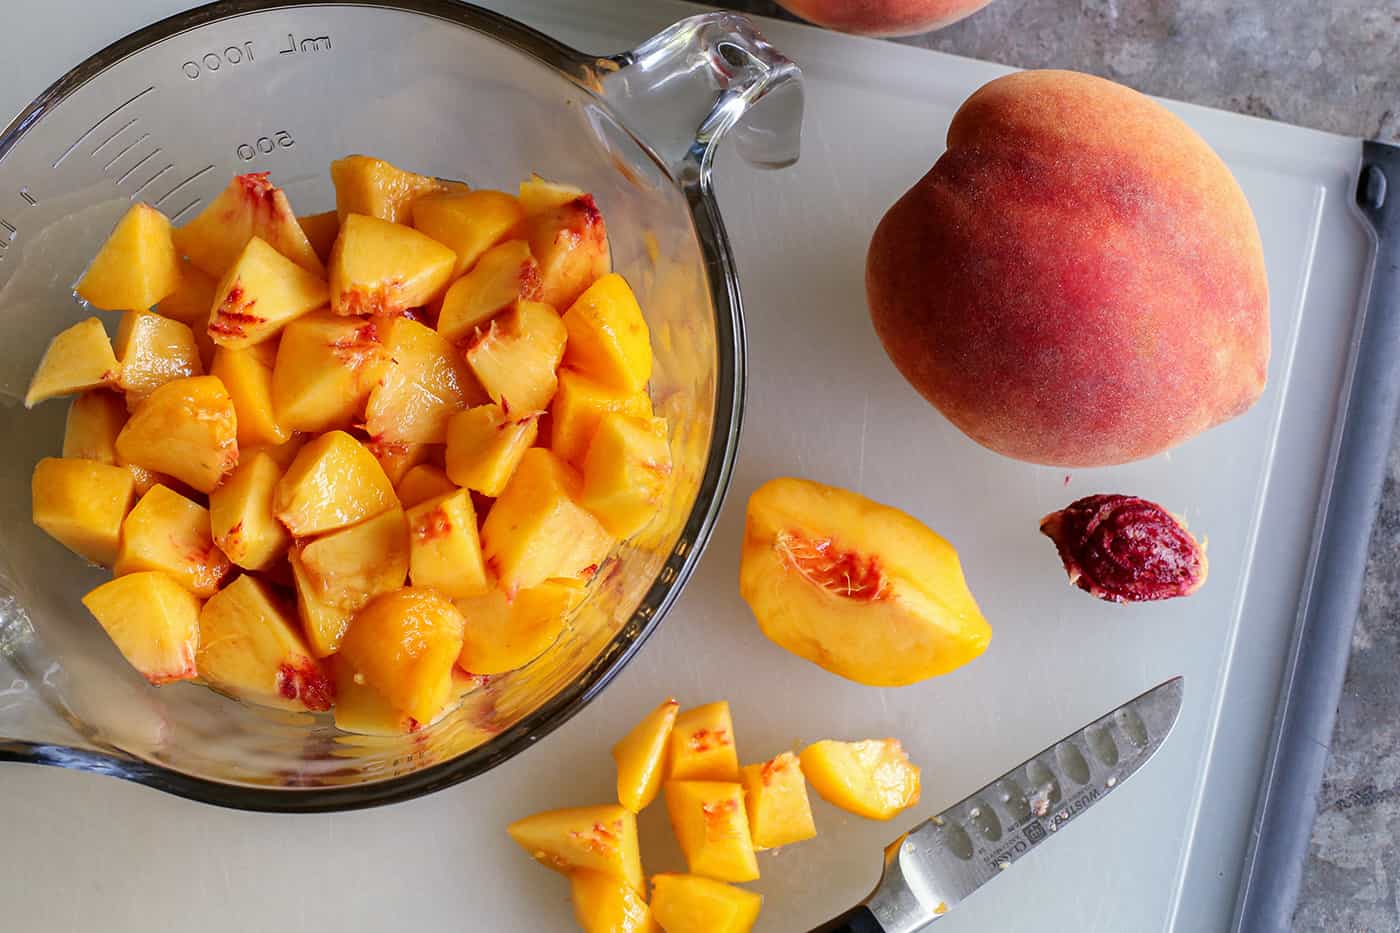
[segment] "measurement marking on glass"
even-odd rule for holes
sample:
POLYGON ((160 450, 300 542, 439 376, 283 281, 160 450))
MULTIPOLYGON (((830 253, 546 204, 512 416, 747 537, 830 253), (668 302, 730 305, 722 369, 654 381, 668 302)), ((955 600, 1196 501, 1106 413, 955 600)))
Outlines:
POLYGON ((144 133, 134 141, 124 148, 103 166, 103 172, 108 170, 129 151, 141 143, 150 138, 151 133, 144 133))
POLYGON ((115 181, 117 185, 123 184, 135 171, 152 158, 159 154, 162 150, 158 147, 157 148, 134 164, 115 181))
POLYGON ((330 51, 332 47, 331 37, 327 35, 302 38, 298 41, 293 33, 287 33, 287 47, 279 50, 279 55, 296 54, 323 51, 330 51))
POLYGON ((171 222, 178 222, 183 216, 202 202, 202 198, 197 198, 188 204, 178 212, 171 217, 171 222))
POLYGON ((115 108, 100 119, 81 135, 51 163, 51 167, 56 168, 93 133, 107 121, 125 108, 149 93, 155 90, 155 86, 149 86, 115 108))
POLYGON ((20 197, 30 206, 37 206, 38 202, 32 195, 27 187, 21 187, 19 190, 20 197))
POLYGON ((110 135, 101 143, 91 151, 89 158, 95 158, 99 152, 120 135, 127 129, 137 123, 139 118, 133 117, 110 135))
POLYGON ((175 194, 186 186, 209 172, 213 171, 215 166, 211 164, 188 177, 183 181, 178 184, 155 202, 156 207, 162 205, 175 194))
POLYGON ((174 168, 173 163, 167 164, 131 193, 130 198, 132 201, 138 196, 150 185, 167 172, 174 168))
POLYGON ((17 228, 3 218, 0 218, 0 227, 4 228, 5 234, 0 239, 0 259, 2 259, 9 248, 11 242, 16 239, 18 233, 17 228))

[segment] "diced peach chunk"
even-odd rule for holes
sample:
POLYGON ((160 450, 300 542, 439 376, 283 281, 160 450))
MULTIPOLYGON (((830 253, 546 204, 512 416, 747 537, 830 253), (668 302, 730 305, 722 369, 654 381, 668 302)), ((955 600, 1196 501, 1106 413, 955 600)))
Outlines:
POLYGON ((887 820, 918 802, 920 794, 920 770, 909 761, 899 741, 893 739, 846 742, 824 739, 804 749, 800 755, 803 772, 819 795, 835 806, 871 819, 887 820))
POLYGON ((43 458, 36 465, 31 480, 32 518, 36 525, 72 551, 94 562, 109 566, 117 559, 121 526, 135 499, 134 478, 123 468, 90 460, 43 458))
POLYGON ((427 304, 440 295, 450 281, 457 255, 449 248, 412 228, 361 214, 350 214, 343 219, 340 233, 333 249, 330 267, 330 292, 333 312, 344 315, 396 315, 427 304))
POLYGON ((577 869, 569 873, 575 918, 585 933, 661 933, 661 929, 652 918, 643 894, 621 879, 590 869, 577 869))
POLYGON ((266 570, 284 555, 291 543, 291 536, 275 516, 273 509, 274 492, 284 470, 265 449, 243 455, 239 465, 226 481, 209 495, 209 511, 213 540, 233 563, 247 570, 266 570))
POLYGON ((660 509, 668 486, 672 465, 664 418, 644 419, 617 413, 608 413, 601 419, 584 459, 582 504, 601 520, 610 533, 620 538, 627 538, 641 530, 660 509))
POLYGON ((378 324, 355 317, 341 317, 326 311, 310 313, 288 325, 281 336, 274 365, 272 387, 273 406, 279 423, 289 431, 320 432, 335 428, 348 428, 362 416, 368 396, 381 377, 387 362, 378 324))
POLYGON ((660 788, 666 765, 666 753, 679 708, 678 702, 673 698, 669 698, 639 722, 611 751, 617 767, 617 789, 620 803, 634 813, 639 813, 654 800, 660 788))
POLYGON ((291 615, 264 583, 249 575, 241 575, 206 602, 200 615, 200 641, 197 659, 198 674, 216 689, 251 702, 295 710, 327 711, 334 702, 334 685, 325 670, 310 654, 291 615))
POLYGON ((456 491, 458 487, 448 477, 441 467, 426 463, 415 466, 408 471, 398 485, 396 490, 401 506, 406 509, 410 509, 424 502, 456 491))
POLYGON ((274 367, 278 350, 277 341, 266 341, 239 349, 220 347, 216 350, 211 373, 222 381, 233 402, 237 418, 237 436, 240 447, 259 445, 280 445, 289 439, 290 433, 278 420, 274 406, 272 392, 274 367))
POLYGON ((306 638, 313 654, 320 659, 336 654, 354 615, 352 610, 337 606, 323 600, 309 574, 301 563, 297 552, 294 548, 288 554, 288 562, 292 571, 298 611, 306 638))
POLYGON ((454 250, 457 256, 453 277, 464 275, 487 250, 501 241, 524 219, 524 212, 516 198, 503 192, 483 189, 456 193, 431 195, 416 200, 412 207, 413 227, 454 250))
MULTIPOLYGON (((258 452, 266 453, 284 470, 289 466, 299 452, 311 438, 305 434, 292 434, 286 442, 274 445, 263 444, 250 446, 246 451, 249 457, 258 452)), ((244 452, 241 446, 240 453, 244 452)))
POLYGON ((728 782, 680 780, 671 779, 665 783, 665 796, 671 825, 692 873, 722 881, 741 882, 758 879, 759 872, 748 823, 741 784, 728 782))
POLYGON ((653 413, 650 399, 645 392, 628 393, 616 391, 577 372, 564 370, 559 373, 558 391, 551 407, 552 420, 550 441, 551 449, 570 464, 581 467, 599 424, 606 413, 618 413, 650 419, 653 413))
POLYGON ((652 879, 654 888, 651 906, 654 917, 667 933, 748 933, 756 922, 762 905, 762 898, 759 894, 717 881, 693 875, 675 874, 657 874, 652 879))
POLYGON ((527 450, 533 446, 538 436, 539 414, 533 413, 507 416, 499 405, 486 404, 455 414, 448 422, 445 458, 447 473, 454 483, 492 497, 500 495, 527 450))
POLYGON ((199 640, 200 600, 171 577, 156 571, 146 571, 116 578, 90 591, 83 599, 84 604, 102 626, 127 661, 151 683, 157 685, 194 678, 196 674, 196 656, 199 640))
POLYGON ((521 182, 519 189, 519 200, 526 214, 532 215, 563 206, 585 195, 581 188, 548 180, 537 174, 532 174, 529 178, 521 182))
POLYGON ((432 329, 408 318, 400 317, 390 322, 385 347, 390 360, 378 385, 370 391, 366 408, 366 431, 377 441, 438 444, 445 442, 449 417, 473 405, 486 402, 486 395, 470 369, 449 342, 432 329))
POLYGON ((216 287, 208 333, 217 345, 232 348, 242 348, 259 343, 276 335, 291 321, 326 304, 329 295, 325 281, 318 275, 302 268, 278 252, 261 238, 253 236, 216 287))
POLYGON ((414 506, 408 511, 410 560, 410 578, 414 586, 431 587, 452 599, 480 595, 490 588, 481 554, 476 516, 469 491, 462 489, 414 506))
POLYGON ((556 372, 563 355, 567 333, 556 312, 548 305, 538 302, 519 302, 508 311, 495 318, 478 333, 465 351, 466 360, 491 399, 509 413, 525 413, 543 411, 553 397, 557 387, 556 372))
POLYGON ((623 880, 639 893, 643 891, 643 878, 635 815, 618 804, 570 808, 541 812, 513 822, 507 828, 508 833, 532 857, 546 866, 564 873, 579 869, 593 870, 623 880))
POLYGON ((304 270, 317 276, 324 275, 324 267, 297 219, 284 192, 270 183, 268 171, 235 176, 226 188, 195 218, 174 232, 174 242, 196 267, 215 279, 222 278, 255 236, 274 250, 304 270))
POLYGON ((438 332, 456 346, 465 347, 471 342, 477 329, 485 326, 493 317, 506 311, 518 301, 538 300, 540 292, 540 276, 538 267, 525 240, 510 240, 487 250, 468 273, 453 283, 444 296, 437 323, 438 332))
POLYGON ((298 453, 278 484, 274 498, 274 513, 293 535, 299 537, 327 532, 363 521, 397 506, 397 498, 383 470, 370 452, 350 435, 340 431, 331 431, 306 444, 298 453))
POLYGON ((209 493, 238 462, 236 415, 232 401, 221 381, 215 376, 199 376, 174 380, 155 389, 137 408, 119 434, 116 443, 117 455, 122 462, 174 477, 201 492, 209 493))
POLYGON ((395 591, 404 585, 409 569, 409 534, 404 512, 396 506, 357 524, 330 532, 301 546, 297 556, 319 602, 352 613, 357 611, 377 595, 395 591))
POLYGON ((156 312, 165 317, 184 323, 196 332, 207 327, 209 315, 214 305, 214 299, 218 281, 189 262, 181 262, 179 283, 174 291, 156 305, 156 312))
POLYGON ((567 203, 529 216, 525 224, 531 251, 539 264, 541 276, 541 300, 557 308, 568 308, 595 281, 611 270, 611 257, 605 224, 592 196, 585 194, 567 203))
POLYGON ((450 602, 432 590, 412 587, 378 596, 357 613, 341 643, 339 657, 397 709, 402 710, 421 723, 431 723, 453 697, 452 670, 461 648, 464 622, 460 613, 450 602))
POLYGON ((413 468, 426 462, 429 458, 441 446, 421 443, 391 441, 380 439, 366 442, 366 447, 380 464, 389 480, 396 488, 413 468))
POLYGON ((33 376, 25 398, 25 405, 27 409, 47 399, 97 388, 115 386, 119 377, 119 365, 104 327, 98 318, 90 317, 62 331, 51 340, 33 376))
POLYGON ((483 553, 499 577, 500 586, 509 596, 555 577, 579 577, 596 571, 614 543, 600 523, 578 503, 582 481, 573 469, 543 448, 528 449, 507 486, 489 512, 482 530, 483 553))
POLYGON ((204 371, 193 332, 186 324, 146 311, 128 311, 122 317, 114 347, 119 364, 118 386, 125 392, 128 408, 132 409, 158 387, 177 378, 201 375, 204 371))
POLYGON ((444 185, 436 179, 399 169, 385 161, 360 155, 353 155, 331 162, 330 172, 336 192, 337 213, 342 225, 349 214, 361 214, 404 225, 410 221, 412 205, 419 197, 444 190, 444 185))
POLYGON ((63 458, 92 460, 111 465, 117 464, 115 441, 127 419, 127 410, 122 396, 103 390, 93 390, 84 393, 73 400, 67 414, 62 452, 63 458))
POLYGON ((568 333, 568 343, 563 363, 606 385, 624 392, 644 391, 651 375, 653 358, 649 330, 633 292, 625 279, 616 273, 609 273, 596 281, 578 298, 562 317, 568 333))
POLYGON ((679 715, 671 732, 667 771, 669 778, 677 780, 737 781, 739 776, 738 761, 732 717, 728 701, 719 701, 687 710, 679 715))
POLYGON ((584 586, 579 580, 546 580, 535 587, 519 591, 512 600, 497 588, 481 595, 455 600, 466 621, 462 650, 458 659, 458 667, 473 674, 484 675, 503 673, 523 667, 553 645, 563 630, 569 614, 584 597, 584 586))
POLYGON ((137 203, 128 210, 97 254, 76 287, 77 294, 95 307, 106 310, 147 310, 173 292, 179 284, 181 263, 173 241, 169 220, 157 210, 144 203, 137 203))
POLYGON ((741 782, 744 788, 751 836, 756 849, 761 850, 780 847, 814 837, 816 832, 800 761, 792 752, 785 752, 766 762, 746 766, 741 769, 741 782))
POLYGON ((316 214, 299 216, 297 220, 318 258, 324 263, 329 263, 330 255, 339 232, 340 222, 338 213, 334 210, 316 214))
POLYGON ((129 513, 122 524, 120 547, 113 569, 116 576, 143 571, 160 571, 178 581, 197 596, 206 598, 214 594, 231 569, 229 560, 213 541, 209 510, 160 484, 149 489, 129 513))

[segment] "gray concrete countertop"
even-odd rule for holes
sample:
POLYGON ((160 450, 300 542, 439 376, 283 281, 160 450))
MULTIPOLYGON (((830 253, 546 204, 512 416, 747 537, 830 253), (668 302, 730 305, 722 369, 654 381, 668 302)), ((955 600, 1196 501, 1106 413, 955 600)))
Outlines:
MULTIPOLYGON (((1020 67, 1058 67, 1092 72, 1153 94, 1358 137, 1400 139, 1400 0, 1045 0, 999 0, 962 22, 935 33, 897 41, 1020 67)), ((1373 540, 1361 610, 1295 925, 1295 930, 1334 933, 1400 933, 1400 700, 1400 451, 1398 443, 1390 456, 1385 492, 1373 540)), ((789 19, 772 0, 731 0, 720 5, 789 19)))

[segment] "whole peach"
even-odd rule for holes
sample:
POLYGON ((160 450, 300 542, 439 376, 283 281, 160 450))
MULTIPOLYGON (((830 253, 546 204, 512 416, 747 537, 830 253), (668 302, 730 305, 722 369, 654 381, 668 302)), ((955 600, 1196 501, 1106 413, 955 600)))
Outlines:
POLYGON ((1077 467, 1117 464, 1151 456, 1247 410, 1263 391, 1269 356, 1268 291, 1261 240, 1248 202, 1223 162, 1183 121, 1143 95, 1104 79, 1064 71, 1030 71, 995 79, 972 95, 957 112, 948 131, 947 150, 927 174, 886 212, 873 237, 867 260, 867 292, 875 329, 892 361, 915 388, 972 439, 1007 456, 1042 464, 1077 467))
POLYGON ((947 26, 979 10, 992 0, 778 0, 779 4, 794 14, 814 24, 850 33, 869 36, 901 36, 926 32, 947 26))

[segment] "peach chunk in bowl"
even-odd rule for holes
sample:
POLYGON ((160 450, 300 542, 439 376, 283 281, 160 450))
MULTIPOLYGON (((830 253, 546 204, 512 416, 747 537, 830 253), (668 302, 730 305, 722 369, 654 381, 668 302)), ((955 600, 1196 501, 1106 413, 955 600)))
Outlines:
MULTIPOLYGON (((0 759, 107 773, 211 804, 270 811, 321 811, 381 805, 441 789, 491 769, 560 726, 602 690, 657 626, 690 576, 716 521, 735 457, 744 393, 743 319, 733 257, 714 198, 710 165, 726 135, 752 166, 777 169, 796 161, 802 110, 801 73, 741 16, 714 12, 681 21, 631 51, 600 56, 577 51, 506 17, 446 0, 245 3, 228 0, 178 15, 124 38, 76 67, 35 100, 0 136, 0 292, 0 428, 5 435, 0 553, 0 759), (654 513, 625 515, 610 532, 611 549, 579 586, 520 600, 472 596, 477 656, 493 658, 491 673, 453 669, 453 700, 432 723, 376 721, 359 677, 337 677, 346 663, 371 676, 381 661, 373 635, 395 623, 383 613, 347 635, 349 649, 327 657, 326 631, 288 629, 259 648, 306 684, 313 666, 339 687, 333 716, 317 686, 272 705, 234 699, 217 681, 242 678, 249 659, 227 641, 253 618, 274 618, 298 601, 302 575, 366 553, 297 538, 286 560, 261 572, 228 567, 214 596, 184 590, 168 575, 132 564, 118 587, 86 601, 111 575, 34 526, 29 506, 36 465, 74 441, 73 417, 89 429, 128 417, 118 394, 103 402, 19 404, 51 338, 73 325, 89 344, 141 309, 87 304, 73 292, 100 246, 134 204, 148 204, 172 219, 175 245, 197 266, 196 233, 180 233, 224 196, 229 177, 268 173, 303 217, 307 242, 325 251, 336 237, 337 188, 374 180, 333 178, 326 166, 352 153, 368 153, 436 180, 443 191, 509 190, 534 174, 579 187, 606 219, 606 253, 642 308, 654 353, 645 391, 655 420, 664 419, 671 467, 654 513), (129 665, 94 617, 188 616, 201 599, 200 626, 220 636, 201 650, 210 667, 197 677, 157 686, 129 665), (529 649, 498 639, 500 625, 533 607, 538 615, 529 649), (562 625, 545 624, 560 605, 570 607, 562 625)), ((487 289, 443 283, 427 308, 343 308, 337 270, 377 259, 340 241, 327 256, 331 299, 288 324, 277 338, 310 354, 344 328, 337 314, 375 312, 407 358, 454 345, 490 391, 515 379, 513 366, 496 365, 525 320, 554 313, 520 300, 491 328, 473 328, 487 289), (464 332, 441 340, 422 324, 450 320, 464 332)), ((357 438, 379 458, 409 523, 440 495, 460 514, 484 514, 498 499, 441 486, 443 472, 473 472, 490 489, 494 460, 418 462, 394 445, 374 448, 376 424, 399 424, 403 409, 373 400, 342 430, 320 434, 313 407, 301 412, 313 439, 295 457, 329 463, 357 438)), ((540 436, 582 458, 606 398, 570 368, 567 354, 540 436)), ((529 248, 542 266, 560 259, 560 240, 533 242, 528 227, 491 262, 459 246, 452 282, 491 266, 495 288, 507 281, 512 249, 529 248)), ((247 337, 246 355, 188 375, 190 389, 256 380, 260 335, 195 326, 223 343, 247 337)), ((239 508, 286 469, 278 446, 252 446, 228 498, 239 508)), ((257 549, 216 513, 213 532, 242 567, 257 549)), ((522 458, 542 490, 568 485, 543 451, 522 458)), ((452 423, 465 438, 497 437, 505 424, 487 414, 452 423)), ((287 376, 307 397, 328 405, 343 389, 310 381, 306 371, 287 376)), ((209 295, 176 294, 162 314, 199 317, 209 295)), ((173 406, 144 449, 189 432, 173 406)), ((147 507, 153 526, 191 510, 177 498, 147 507)), ((621 426, 604 445, 657 444, 621 426)), ((420 570, 451 593, 451 562, 420 570)), ((77 485, 100 469, 43 469, 77 485)), ((340 226, 341 241, 357 223, 361 240, 384 231, 363 219, 340 226)), ((450 205, 430 220, 448 235, 454 222, 450 205)), ((269 525, 257 543, 275 548, 281 532, 269 525)), ((174 449, 162 453, 173 471, 187 465, 174 449)), ((211 490, 175 485, 197 503, 211 490)), ((377 213, 365 191, 356 212, 377 213)), ((274 235, 264 265, 283 246, 274 235)))

